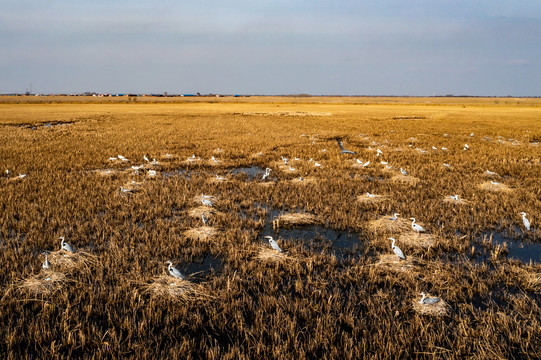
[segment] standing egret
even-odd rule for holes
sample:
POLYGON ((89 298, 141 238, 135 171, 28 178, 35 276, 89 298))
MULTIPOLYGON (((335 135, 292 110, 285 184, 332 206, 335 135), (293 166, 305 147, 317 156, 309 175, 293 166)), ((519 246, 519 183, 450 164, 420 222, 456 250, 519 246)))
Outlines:
POLYGON ((42 267, 44 270, 48 270, 50 268, 50 264, 48 260, 48 256, 49 252, 46 251, 42 253, 45 254, 45 260, 42 265, 42 267))
POLYGON ((392 249, 393 251, 400 259, 405 260, 406 260, 406 258, 401 249, 397 246, 395 246, 395 238, 391 237, 390 236, 389 240, 392 240, 392 249))
POLYGON ((269 241, 270 244, 273 249, 281 253, 282 251, 281 249, 275 240, 270 236, 265 236, 269 241))
POLYGON ((166 264, 168 264, 168 270, 170 274, 171 275, 176 278, 179 279, 184 280, 185 277, 184 276, 179 270, 174 267, 171 261, 167 261, 166 264))
POLYGON ((418 302, 421 304, 432 305, 438 303, 440 300, 440 298, 436 297, 427 297, 425 293, 423 292, 421 292, 422 297, 420 301, 418 302))
POLYGON ((407 176, 408 176, 408 173, 402 168, 400 168, 400 170, 402 174, 402 175, 407 176))
POLYGON ((150 162, 150 161, 146 155, 144 155, 144 161, 149 162, 150 162))
POLYGON ((337 139, 338 144, 340 148, 342 154, 356 154, 356 152, 349 150, 345 149, 341 140, 337 139))
POLYGON ((377 156, 379 156, 384 153, 378 148, 377 151, 377 156))
POLYGON ((401 215, 398 213, 394 213, 393 216, 388 220, 396 221, 398 219, 398 215, 401 215))
POLYGON ((262 180, 265 180, 270 174, 271 170, 270 168, 266 168, 265 173, 263 175, 262 180))
POLYGON ((5 173, 6 171, 6 176, 8 179, 11 173, 9 169, 6 169, 5 173))
POLYGON ((201 201, 203 204, 204 205, 209 206, 213 206, 213 203, 204 196, 206 195, 201 194, 201 201))
POLYGON ((73 247, 65 241, 64 235, 60 237, 61 241, 61 249, 64 250, 68 252, 75 253, 75 251, 73 247))
POLYGON ((523 223, 527 231, 531 230, 530 229, 530 223, 528 219, 526 218, 526 214, 525 212, 521 212, 522 217, 523 221, 523 223))
POLYGON ((362 165, 364 166, 362 167, 367 167, 369 164, 370 166, 370 163, 372 162, 368 161, 362 165))
POLYGON ((410 220, 414 220, 413 221, 411 225, 413 230, 414 230, 418 233, 420 232, 424 232, 426 231, 423 227, 418 224, 416 224, 416 219, 414 218, 410 218, 410 220))

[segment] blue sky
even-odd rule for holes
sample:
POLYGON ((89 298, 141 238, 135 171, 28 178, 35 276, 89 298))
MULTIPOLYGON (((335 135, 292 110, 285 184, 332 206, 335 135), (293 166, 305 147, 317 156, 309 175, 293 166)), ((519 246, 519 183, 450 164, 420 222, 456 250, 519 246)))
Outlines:
POLYGON ((0 16, 0 93, 25 91, 31 82, 34 93, 95 91, 100 92, 269 94, 410 95, 435 95, 541 96, 541 0, 507 0, 466 1, 458 0, 320 1, 155 1, 3 0, 0 16))

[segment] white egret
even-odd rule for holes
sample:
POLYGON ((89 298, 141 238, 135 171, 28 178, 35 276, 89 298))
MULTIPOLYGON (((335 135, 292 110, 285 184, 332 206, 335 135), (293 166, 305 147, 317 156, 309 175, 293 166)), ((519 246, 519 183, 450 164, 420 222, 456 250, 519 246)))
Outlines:
POLYGON ((401 215, 398 213, 394 213, 392 217, 388 219, 394 221, 398 219, 398 215, 401 215))
POLYGON ((416 219, 414 218, 410 218, 410 220, 414 220, 413 221, 411 225, 413 230, 417 232, 417 233, 421 232, 425 232, 426 231, 423 227, 418 224, 416 224, 416 219))
POLYGON ((465 144, 464 147, 463 151, 464 149, 464 151, 469 150, 469 148, 468 144, 465 144))
POLYGON ((301 160, 299 159, 301 158, 296 157, 292 160, 297 161, 301 160))
POLYGON ((530 231, 530 223, 528 219, 526 218, 526 214, 525 212, 521 212, 522 217, 524 226, 525 226, 526 230, 530 231))
POLYGON ((440 298, 436 297, 427 297, 425 293, 423 292, 421 292, 422 298, 419 302, 421 304, 432 305, 438 303, 440 300, 440 298))
POLYGON ((123 187, 122 185, 120 188, 120 190, 121 192, 126 193, 132 193, 133 191, 132 189, 128 189, 123 187))
POLYGON ((50 268, 50 264, 48 260, 48 256, 49 252, 46 251, 42 253, 45 254, 45 259, 42 265, 42 267, 44 270, 48 270, 50 268))
POLYGON ((491 184, 494 185, 500 185, 500 183, 499 182, 491 181, 491 184))
POLYGON ((149 170, 148 172, 148 176, 149 176, 153 177, 157 175, 157 172, 154 170, 149 170))
POLYGON ((315 161, 314 166, 319 167, 321 166, 321 164, 317 162, 316 163, 315 161))
POLYGON ((386 165, 389 163, 385 161, 380 161, 381 164, 386 165))
POLYGON ((68 252, 75 253, 75 251, 73 247, 65 241, 64 235, 60 237, 61 241, 61 249, 64 250, 68 252))
POLYGON ((452 166, 451 165, 446 163, 443 163, 443 166, 448 167, 452 166))
POLYGON ((378 148, 376 152, 377 152, 377 156, 378 156, 384 153, 378 148))
POLYGON ((445 150, 443 151, 449 150, 445 147, 441 147, 441 150, 445 150))
POLYGON ((362 165, 364 166, 362 167, 367 167, 369 164, 370 166, 370 163, 372 162, 368 161, 362 165))
POLYGON ((216 179, 220 181, 226 180, 225 179, 225 177, 217 175, 216 174, 216 179))
POLYGON ((373 198, 377 197, 379 196, 375 194, 371 194, 368 192, 367 191, 365 195, 368 196, 366 197, 373 198))
POLYGON ((218 163, 218 159, 217 161, 213 155, 211 158, 211 159, 214 163, 218 163))
POLYGON ((313 162, 313 158, 311 158, 310 157, 309 162, 313 162))
POLYGON ((291 171, 296 171, 296 169, 291 167, 290 165, 288 170, 291 171))
POLYGON ((115 157, 111 157, 110 156, 109 161, 114 161, 118 159, 115 157))
POLYGON ((144 155, 144 161, 149 162, 150 162, 150 161, 146 155, 144 155))
POLYGON ((118 155, 118 159, 122 160, 126 159, 124 156, 120 155, 118 155))
POLYGON ((204 204, 202 205, 209 206, 213 206, 213 203, 209 200, 202 194, 201 197, 201 202, 204 204))
POLYGON ((471 132, 470 137, 473 137, 474 135, 474 133, 472 133, 471 132))
POLYGON ((304 180, 302 176, 299 178, 299 181, 303 181, 304 180))
POLYGON ((179 270, 174 267, 171 261, 167 261, 166 264, 168 264, 168 270, 170 274, 171 275, 176 278, 179 279, 184 280, 185 277, 184 276, 179 270))
POLYGON ((264 180, 269 177, 270 173, 272 170, 270 168, 266 168, 265 173, 262 178, 262 180, 264 180))
POLYGON ((405 260, 406 260, 406 258, 401 249, 397 246, 395 246, 395 238, 391 237, 390 236, 389 240, 392 240, 392 249, 393 251, 400 259, 405 260))
POLYGON ((458 202, 459 198, 459 195, 450 195, 450 198, 453 200, 457 200, 458 202))
POLYGON ((11 173, 9 170, 10 169, 6 169, 5 173, 6 171, 6 177, 8 177, 8 179, 11 173))
POLYGON ((25 174, 20 174, 19 173, 18 178, 22 179, 27 177, 27 175, 25 174))
POLYGON ((281 248, 279 246, 275 240, 270 236, 265 236, 265 238, 267 238, 270 244, 273 249, 279 252, 282 252, 281 248))
POLYGON ((355 159, 357 163, 362 165, 363 163, 361 160, 357 159, 355 159))
POLYGON ((408 176, 408 172, 407 172, 402 168, 400 168, 400 170, 402 174, 402 175, 407 176, 408 176))
POLYGON ((437 147, 433 146, 432 147, 433 150, 437 150, 437 147))
POLYGON ((493 172, 487 169, 486 172, 487 175, 492 175, 490 176, 497 175, 497 173, 495 172, 493 172))

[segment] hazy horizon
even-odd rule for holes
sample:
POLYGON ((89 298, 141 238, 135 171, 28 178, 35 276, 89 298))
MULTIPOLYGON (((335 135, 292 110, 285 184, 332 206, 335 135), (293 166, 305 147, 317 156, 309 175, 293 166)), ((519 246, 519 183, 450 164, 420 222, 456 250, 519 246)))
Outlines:
POLYGON ((306 2, 264 1, 257 2, 239 1, 180 4, 174 1, 145 2, 141 1, 89 2, 6 0, 0 15, 0 42, 3 52, 0 62, 0 93, 24 93, 31 83, 33 93, 78 93, 87 91, 101 93, 198 93, 272 95, 303 94, 319 95, 456 96, 541 96, 541 4, 537 1, 428 1, 424 0, 352 3, 345 1, 306 2))

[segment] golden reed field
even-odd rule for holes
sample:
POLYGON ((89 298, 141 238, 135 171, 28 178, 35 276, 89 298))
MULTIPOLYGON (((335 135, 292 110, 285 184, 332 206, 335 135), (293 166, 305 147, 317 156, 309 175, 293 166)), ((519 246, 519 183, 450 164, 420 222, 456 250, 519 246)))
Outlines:
POLYGON ((272 97, 222 98, 149 98, 1 97, 0 102, 0 352, 3 358, 274 359, 541 359, 541 99, 272 97), (406 259, 394 254, 391 237, 406 259), (62 249, 60 236, 72 247, 73 252, 62 249), (426 231, 414 231, 411 218, 426 231), (337 140, 351 153, 342 154, 337 140), (521 212, 530 223, 528 231, 521 212))

